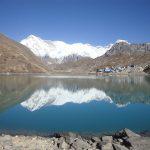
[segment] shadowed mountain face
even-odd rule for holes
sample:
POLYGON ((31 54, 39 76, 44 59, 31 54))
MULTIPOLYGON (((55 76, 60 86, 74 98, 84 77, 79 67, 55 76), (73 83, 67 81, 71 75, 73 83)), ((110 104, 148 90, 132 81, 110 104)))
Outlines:
POLYGON ((6 72, 13 73, 46 73, 48 69, 47 68, 41 61, 41 60, 34 55, 29 49, 21 44, 10 39, 2 34, 0 34, 0 73, 8 73, 6 72))

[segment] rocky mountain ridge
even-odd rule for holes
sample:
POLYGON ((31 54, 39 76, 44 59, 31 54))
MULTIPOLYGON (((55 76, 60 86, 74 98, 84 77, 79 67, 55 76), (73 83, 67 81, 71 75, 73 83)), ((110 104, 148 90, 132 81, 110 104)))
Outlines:
POLYGON ((136 44, 130 44, 122 42, 121 43, 117 43, 111 47, 111 49, 106 52, 105 55, 102 56, 97 58, 93 61, 98 65, 96 66, 100 68, 107 67, 126 66, 126 67, 132 65, 136 66, 140 66, 144 68, 147 64, 150 64, 150 43, 136 44))
POLYGON ((120 42, 115 44, 111 47, 111 49, 106 52, 105 55, 107 56, 114 55, 120 53, 124 54, 122 53, 129 54, 136 53, 140 52, 138 53, 142 52, 145 53, 150 52, 150 43, 135 44, 131 44, 124 42, 120 42))

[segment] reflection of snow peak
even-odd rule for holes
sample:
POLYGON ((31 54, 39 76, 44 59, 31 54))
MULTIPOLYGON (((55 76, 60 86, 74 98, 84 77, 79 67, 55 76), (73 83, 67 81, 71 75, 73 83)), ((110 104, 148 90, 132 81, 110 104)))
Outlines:
POLYGON ((85 102, 86 103, 91 102, 89 101, 95 100, 99 101, 104 100, 109 102, 112 103, 112 102, 111 98, 106 95, 103 91, 95 89, 95 88, 80 90, 75 92, 69 91, 66 89, 64 89, 59 87, 57 88, 51 88, 47 91, 43 90, 38 90, 32 94, 32 96, 27 100, 21 103, 22 106, 32 111, 39 109, 44 106, 47 105, 63 105, 66 103, 70 102, 74 103, 78 103, 80 104, 85 102))
POLYGON ((120 108, 128 106, 130 103, 129 101, 127 104, 116 104, 117 107, 120 108))

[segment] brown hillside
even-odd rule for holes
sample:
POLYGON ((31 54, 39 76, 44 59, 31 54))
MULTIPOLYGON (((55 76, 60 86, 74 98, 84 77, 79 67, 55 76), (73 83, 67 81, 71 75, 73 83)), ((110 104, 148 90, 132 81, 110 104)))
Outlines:
POLYGON ((95 67, 100 68, 110 67, 117 66, 127 66, 132 64, 141 66, 143 67, 147 65, 148 64, 150 64, 150 53, 142 53, 141 51, 141 54, 137 53, 139 54, 135 53, 130 55, 128 54, 116 54, 109 56, 104 56, 97 58, 94 60, 95 64, 95 67))
POLYGON ((46 66, 42 63, 40 59, 35 56, 28 48, 17 42, 10 39, 4 35, 0 33, 0 73, 36 73, 44 73, 48 72, 48 70, 46 66))

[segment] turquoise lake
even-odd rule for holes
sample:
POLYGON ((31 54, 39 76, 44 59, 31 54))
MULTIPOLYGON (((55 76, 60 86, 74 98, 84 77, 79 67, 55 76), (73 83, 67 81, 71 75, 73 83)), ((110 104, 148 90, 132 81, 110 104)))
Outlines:
POLYGON ((128 128, 134 131, 150 131, 150 76, 144 76, 106 77, 62 77, 34 76, 11 76, 0 76, 0 132, 13 132, 42 133, 65 132, 69 131, 83 133, 99 133, 114 132, 124 128, 128 128))

